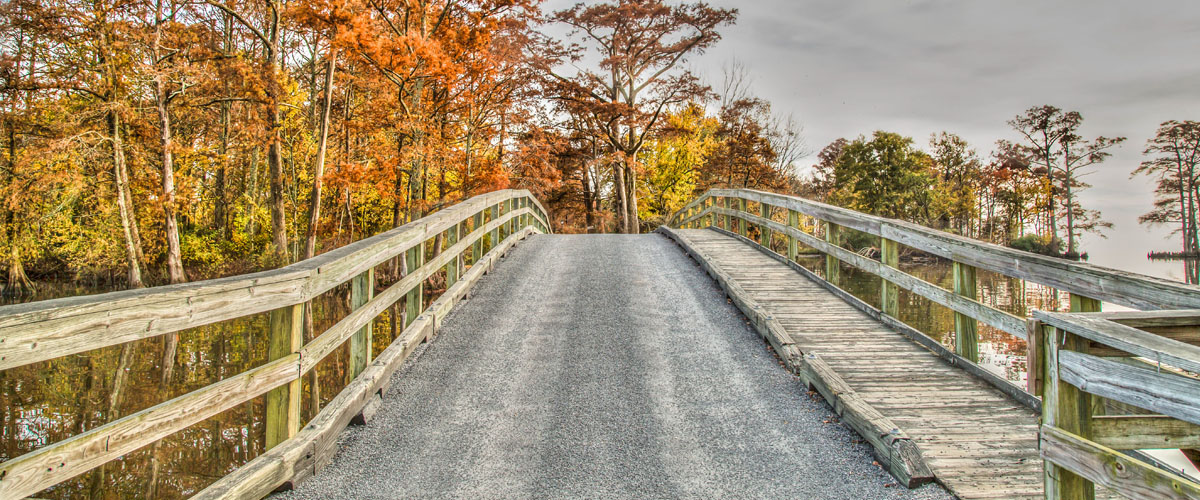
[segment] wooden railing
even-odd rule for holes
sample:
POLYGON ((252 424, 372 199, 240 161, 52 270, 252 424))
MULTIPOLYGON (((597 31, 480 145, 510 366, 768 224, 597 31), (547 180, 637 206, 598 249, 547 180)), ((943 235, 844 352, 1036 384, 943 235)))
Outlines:
POLYGON ((260 498, 283 484, 311 475, 332 457, 339 432, 354 419, 368 419, 394 372, 418 344, 430 338, 446 314, 509 247, 530 234, 550 232, 545 210, 527 190, 504 190, 477 196, 412 223, 280 269, 221 279, 0 307, 0 371, 17 367, 269 311, 269 361, 262 365, 0 464, 0 498, 23 498, 91 470, 213 416, 266 394, 266 452, 198 494, 197 498, 260 498), (348 340, 352 381, 301 430, 300 412, 301 378, 348 340), (306 304, 319 295, 349 281, 353 312, 304 345, 302 312, 306 304), (373 319, 404 301, 404 330, 384 352, 372 354, 371 329, 373 319), (374 268, 388 262, 402 265, 402 278, 375 296, 374 268), (423 281, 444 270, 447 290, 425 309, 423 281), (440 236, 446 248, 438 253, 432 244, 440 236))
POLYGON ((1100 313, 1063 313, 1035 312, 1031 330, 1041 333, 1040 345, 1044 354, 1039 367, 1045 379, 1040 447, 1045 464, 1046 499, 1093 499, 1098 484, 1129 498, 1200 499, 1200 484, 1158 468, 1119 450, 1200 448, 1200 318, 1200 310, 1100 313))
MULTIPOLYGON (((916 224, 866 214, 797 197, 744 189, 716 189, 706 192, 673 215, 669 225, 680 228, 714 227, 745 238, 754 227, 758 234, 757 244, 769 250, 773 233, 785 236, 787 243, 786 255, 778 255, 802 272, 821 279, 795 263, 800 244, 825 254, 825 280, 838 294, 957 365, 978 376, 1032 408, 1040 409, 1040 371, 1029 369, 1028 391, 978 366, 977 326, 980 322, 1022 339, 1030 340, 1031 325, 1026 319, 979 302, 976 296, 976 269, 981 269, 1070 292, 1072 312, 1099 312, 1101 301, 1144 310, 1200 308, 1200 287, 1108 268, 1029 253, 927 228, 916 224), (899 320, 898 288, 909 291, 955 312, 955 344, 952 352, 933 339, 899 320), (950 291, 899 269, 899 249, 902 245, 952 261, 954 287, 950 291), (838 288, 840 280, 840 266, 843 262, 883 279, 878 309, 870 306, 838 288), (878 237, 881 257, 878 261, 840 246, 844 227, 878 237), (802 230, 801 226, 819 228, 822 236, 802 230), (748 203, 758 204, 756 212, 747 211, 748 203)), ((1039 357, 1032 349, 1028 357, 1031 363, 1039 357)))

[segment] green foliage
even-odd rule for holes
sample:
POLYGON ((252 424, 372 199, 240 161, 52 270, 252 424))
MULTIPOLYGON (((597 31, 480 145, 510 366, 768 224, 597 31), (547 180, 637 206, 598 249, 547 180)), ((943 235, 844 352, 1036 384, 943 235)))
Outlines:
POLYGON ((832 190, 829 199, 832 203, 871 214, 925 223, 930 218, 932 197, 931 190, 936 180, 931 157, 913 146, 913 139, 889 132, 876 131, 871 139, 861 137, 846 145, 834 166, 832 190))
POLYGON ((1031 234, 1014 239, 1008 244, 1012 248, 1038 254, 1057 257, 1062 256, 1063 250, 1063 241, 1058 238, 1035 235, 1031 234))
POLYGON ((639 187, 639 217, 649 225, 653 225, 681 208, 695 196, 700 168, 718 144, 714 136, 719 125, 717 119, 707 116, 703 108, 694 103, 680 110, 666 114, 662 134, 645 148, 639 159, 646 172, 639 187))

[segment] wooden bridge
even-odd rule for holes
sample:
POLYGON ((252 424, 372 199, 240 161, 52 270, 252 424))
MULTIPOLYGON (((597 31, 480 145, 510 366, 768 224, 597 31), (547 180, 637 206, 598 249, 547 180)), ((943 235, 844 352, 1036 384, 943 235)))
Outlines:
MULTIPOLYGON (((649 238, 673 241, 714 279, 788 370, 819 394, 845 423, 869 443, 878 462, 905 487, 937 482, 959 498, 1200 498, 1200 483, 1165 467, 1140 449, 1200 449, 1200 289, 1164 280, 1016 251, 899 221, 879 218, 794 197, 747 190, 712 190, 691 203, 649 238), (1070 310, 1017 317, 979 301, 976 278, 979 271, 997 273, 1070 293, 1070 310), (979 323, 1028 342, 1029 383, 1020 387, 979 365, 979 323), (953 349, 901 321, 901 289, 955 312, 953 349), (901 248, 934 255, 953 265, 954 286, 949 290, 901 270, 901 248), (839 287, 850 268, 876 276, 882 283, 879 299, 869 303, 839 287), (848 250, 841 241, 853 234, 878 241, 879 259, 848 250), (1100 313, 1102 302, 1135 310, 1100 313), (801 265, 815 254, 823 266, 801 265)), ((547 213, 526 190, 484 194, 405 226, 279 270, 212 281, 0 307, 0 371, 269 311, 269 359, 258 367, 0 463, 0 499, 32 496, 244 403, 264 398, 265 452, 200 491, 195 498, 261 498, 275 491, 327 480, 319 474, 338 453, 338 437, 349 424, 371 421, 389 389, 395 372, 420 344, 432 340, 450 312, 519 240, 549 232, 547 213), (302 377, 347 344, 352 381, 310 420, 301 422, 302 377), (316 296, 349 282, 354 311, 304 344, 303 310, 316 296), (394 341, 379 353, 372 352, 372 321, 391 313, 394 341), (430 301, 429 278, 444 280, 445 292, 430 301), (398 270, 393 284, 376 283, 376 270, 398 270)), ((403 426, 411 433, 422 433, 422 422, 375 421, 372 425, 403 426)), ((512 296, 512 304, 538 316, 538 306, 512 296)), ((363 451, 350 445, 336 459, 363 451)), ((597 298, 616 291, 601 289, 588 291, 597 298)), ((660 318, 645 328, 663 328, 660 318)))

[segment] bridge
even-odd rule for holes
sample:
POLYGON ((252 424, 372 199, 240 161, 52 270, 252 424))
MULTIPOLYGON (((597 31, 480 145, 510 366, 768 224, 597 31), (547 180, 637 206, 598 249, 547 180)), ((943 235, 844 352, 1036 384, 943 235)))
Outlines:
POLYGON ((28 498, 238 406, 261 400, 264 451, 196 493, 193 498, 261 498, 281 491, 284 498, 385 498, 415 496, 743 497, 798 496, 841 498, 1200 498, 1200 485, 1142 450, 1200 449, 1200 290, 1193 286, 1009 249, 895 220, 880 218, 795 197, 748 190, 712 190, 691 202, 653 235, 552 235, 545 208, 528 192, 508 190, 481 195, 407 225, 281 269, 202 282, 0 307, 0 371, 257 314, 268 314, 268 359, 251 369, 0 463, 0 498, 28 498), (1070 293, 1070 311, 1035 311, 1018 317, 979 300, 978 273, 996 273, 1070 293), (1028 383, 1020 387, 980 365, 979 332, 988 328, 1027 342, 1028 383), (303 379, 323 360, 345 355, 350 383, 310 418, 302 421, 303 379), (954 312, 953 346, 947 346, 905 323, 901 290, 954 312), (353 311, 305 342, 305 307, 322 294, 348 284, 353 311), (901 249, 931 254, 953 266, 953 287, 946 288, 905 271, 901 249), (874 275, 882 284, 876 301, 846 291, 850 272, 874 275), (878 258, 846 249, 848 237, 878 241, 878 258), (387 346, 375 353, 375 319, 391 317, 387 346), (1103 303, 1129 311, 1100 312, 1103 303))

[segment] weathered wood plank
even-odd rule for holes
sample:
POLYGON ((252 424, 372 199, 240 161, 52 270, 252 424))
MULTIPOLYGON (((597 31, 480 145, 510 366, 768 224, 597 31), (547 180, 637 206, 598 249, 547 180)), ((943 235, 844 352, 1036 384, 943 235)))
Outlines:
MULTIPOLYGON (((377 315, 367 320, 365 325, 361 326, 350 338, 350 370, 352 378, 362 372, 370 361, 373 335, 373 320, 377 315)), ((374 296, 374 269, 372 268, 352 279, 351 294, 351 308, 357 309, 367 304, 374 296)), ((396 301, 387 301, 388 305, 396 301)))
MULTIPOLYGON (((953 310, 978 320, 1020 338, 1024 338, 1025 332, 1024 319, 959 295, 890 266, 886 266, 879 262, 860 255, 800 231, 768 221, 761 221, 769 225, 775 224, 774 229, 796 237, 805 244, 860 269, 881 277, 887 281, 953 310)), ((755 216, 749 216, 753 222, 759 222, 755 216)))
MULTIPOLYGON (((959 312, 955 312, 954 318, 955 324, 955 344, 956 354, 976 363, 979 361, 978 348, 977 319, 959 312)), ((955 294, 975 302, 977 296, 976 271, 974 267, 954 261, 953 266, 953 284, 955 294)))
MULTIPOLYGON (((268 393, 265 411, 266 445, 268 449, 273 447, 295 435, 300 426, 300 414, 301 390, 300 377, 285 385, 274 389, 268 393)), ((303 341, 303 305, 299 304, 271 311, 269 325, 270 331, 269 336, 268 359, 272 361, 284 358, 298 353, 303 341)))
POLYGON ((420 220, 281 269, 246 275, 191 283, 43 301, 0 307, 0 370, 104 347, 156 336, 267 311, 307 301, 362 272, 392 258, 414 243, 456 224, 477 209, 521 191, 500 191, 476 197, 420 220))
POLYGON ((1153 369, 1134 366, 1078 352, 1063 350, 1058 353, 1058 367, 1062 380, 1086 392, 1132 405, 1200 425, 1200 381, 1167 373, 1160 373, 1153 369))
POLYGON ((1122 415, 1118 416, 1093 416, 1092 427, 1092 440, 1101 445, 1116 449, 1159 449, 1200 448, 1200 426, 1170 417, 1157 415, 1122 415))
POLYGON ((1110 488, 1129 498, 1180 499, 1200 500, 1200 485, 1160 470, 1151 465, 1090 441, 1076 434, 1045 424, 1041 430, 1041 456, 1061 469, 1074 471, 1090 482, 1110 488))
POLYGON ((0 498, 23 498, 83 473, 263 394, 276 387, 297 379, 299 355, 293 354, 256 368, 64 440, 0 463, 0 498))
POLYGON ((787 208, 818 219, 890 239, 899 243, 955 261, 1104 301, 1140 309, 1200 309, 1200 287, 1103 267, 1033 254, 927 228, 911 223, 863 214, 846 209, 795 197, 744 189, 714 189, 704 194, 696 201, 709 196, 732 197, 787 208))
MULTIPOLYGON (((444 304, 452 304, 462 297, 496 260, 524 236, 536 232, 532 227, 526 229, 499 242, 484 255, 477 266, 473 266, 458 283, 430 306, 429 312, 413 320, 401 335, 370 364, 366 370, 340 393, 292 439, 252 460, 234 472, 220 479, 194 496, 196 500, 233 498, 256 499, 264 497, 283 484, 309 477, 326 464, 336 449, 337 436, 376 395, 386 392, 391 375, 409 356, 417 346, 433 335, 437 319, 434 314, 444 315, 450 311, 444 304)), ((499 227, 508 222, 497 219, 492 221, 499 227)), ((441 267, 434 262, 433 268, 441 267)))
POLYGON ((1078 314, 1035 311, 1033 316, 1046 324, 1064 329, 1097 342, 1152 360, 1176 366, 1200 374, 1200 346, 1191 345, 1107 320, 1095 314, 1078 314))

